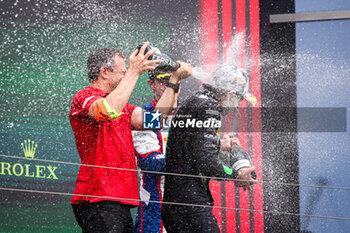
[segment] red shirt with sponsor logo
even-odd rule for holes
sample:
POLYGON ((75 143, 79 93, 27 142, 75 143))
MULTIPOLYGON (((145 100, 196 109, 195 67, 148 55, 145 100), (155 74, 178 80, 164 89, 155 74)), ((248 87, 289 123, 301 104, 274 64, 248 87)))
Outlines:
POLYGON ((127 103, 123 110, 123 114, 115 120, 111 122, 98 122, 88 116, 88 111, 92 103, 98 99, 106 97, 109 93, 99 89, 91 87, 88 87, 78 92, 72 100, 70 114, 70 121, 74 134, 77 148, 82 164, 80 167, 74 194, 85 195, 89 196, 80 196, 74 195, 70 203, 77 204, 84 201, 95 202, 106 200, 118 201, 125 204, 138 205, 139 201, 125 200, 126 199, 139 200, 138 187, 137 172, 117 169, 112 168, 130 169, 136 170, 136 166, 131 128, 131 115, 136 106, 127 103), (101 166, 111 168, 104 168, 84 166, 83 164, 101 166))

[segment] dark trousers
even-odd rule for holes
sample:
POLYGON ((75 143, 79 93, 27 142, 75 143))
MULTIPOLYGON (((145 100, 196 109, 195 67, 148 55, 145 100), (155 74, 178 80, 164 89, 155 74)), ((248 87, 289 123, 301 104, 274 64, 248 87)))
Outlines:
POLYGON ((102 201, 93 203, 86 202, 78 204, 72 204, 72 206, 76 220, 81 228, 83 233, 133 233, 133 223, 130 211, 131 206, 125 205, 119 202, 115 201, 102 201))
POLYGON ((169 233, 221 233, 216 219, 212 212, 212 208, 195 207, 181 206, 163 205, 162 210, 162 220, 166 230, 169 233))

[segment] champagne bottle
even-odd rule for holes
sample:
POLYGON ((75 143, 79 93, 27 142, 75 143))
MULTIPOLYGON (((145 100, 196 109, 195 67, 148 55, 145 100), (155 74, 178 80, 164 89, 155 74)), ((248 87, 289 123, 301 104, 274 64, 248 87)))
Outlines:
MULTIPOLYGON (((234 170, 238 171, 240 168, 245 167, 249 167, 253 166, 253 164, 252 157, 244 150, 238 145, 236 144, 234 144, 234 148, 231 152, 230 155, 230 159, 232 159, 232 166, 234 170)), ((255 179, 257 178, 256 173, 254 170, 251 174, 252 178, 255 179)))
MULTIPOLYGON (((230 151, 220 151, 219 156, 220 159, 227 165, 237 172, 238 172, 239 169, 244 168, 248 168, 253 166, 253 162, 251 156, 237 144, 234 144, 234 149, 230 151)), ((254 170, 251 174, 251 175, 253 179, 256 179, 256 173, 254 170)))
MULTIPOLYGON (((174 60, 171 56, 166 53, 162 51, 157 48, 148 45, 145 50, 144 54, 153 49, 155 49, 158 51, 149 57, 148 60, 160 60, 160 62, 153 65, 156 67, 155 70, 163 71, 164 72, 173 71, 177 70, 180 66, 180 64, 174 60)), ((138 51, 139 51, 142 46, 143 45, 138 45, 137 47, 138 51)))

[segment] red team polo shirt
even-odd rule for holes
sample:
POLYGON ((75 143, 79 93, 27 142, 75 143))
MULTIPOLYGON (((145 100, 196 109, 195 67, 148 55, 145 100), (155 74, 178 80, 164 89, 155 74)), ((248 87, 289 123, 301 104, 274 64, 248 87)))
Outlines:
MULTIPOLYGON (((81 159, 81 163, 84 164, 131 169, 136 170, 136 166, 131 128, 131 115, 136 106, 127 103, 123 110, 123 114, 115 120, 111 122, 98 122, 88 116, 88 110, 92 103, 98 99, 106 97, 109 93, 99 89, 91 87, 88 87, 78 92, 75 96, 72 101, 70 113, 70 121, 74 134, 76 142, 76 146, 81 159)), ((76 183, 76 188, 74 194, 90 195, 95 196, 101 196, 104 198, 96 197, 85 197, 73 195, 71 202, 73 204, 77 204, 84 201, 95 202, 106 200, 118 201, 126 204, 135 205, 139 205, 138 201, 112 199, 107 197, 125 198, 139 200, 137 175, 137 171, 126 171, 115 169, 89 167, 81 165, 76 183)))

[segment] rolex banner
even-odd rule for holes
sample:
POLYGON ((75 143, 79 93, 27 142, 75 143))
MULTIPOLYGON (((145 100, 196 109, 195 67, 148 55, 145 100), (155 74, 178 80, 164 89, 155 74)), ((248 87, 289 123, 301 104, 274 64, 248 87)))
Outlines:
MULTIPOLYGON (((74 95, 80 90, 89 85, 86 64, 89 54, 100 47, 116 47, 125 53, 126 60, 138 44, 150 41, 160 49, 169 52, 171 26, 167 17, 156 16, 152 18, 137 13, 135 17, 124 7, 130 7, 129 2, 117 4, 107 4, 103 1, 91 1, 88 5, 81 1, 68 2, 64 1, 6 1, 0 3, 2 16, 0 22, 1 53, 0 58, 0 110, 0 232, 79 232, 80 228, 77 224, 70 204, 80 164, 80 158, 76 149, 74 136, 69 121, 70 105, 74 95)), ((153 99, 153 94, 146 81, 148 78, 146 74, 140 77, 129 103, 141 106, 153 99)), ((142 6, 135 4, 136 9, 142 6)))

